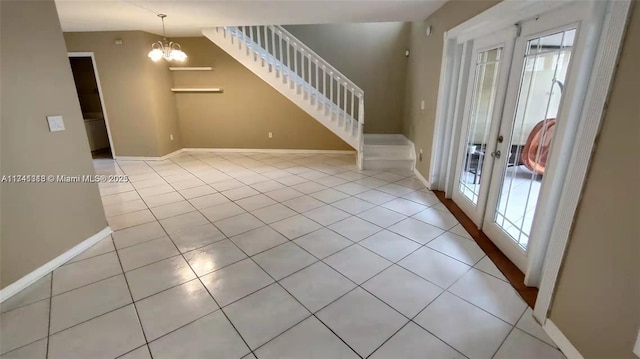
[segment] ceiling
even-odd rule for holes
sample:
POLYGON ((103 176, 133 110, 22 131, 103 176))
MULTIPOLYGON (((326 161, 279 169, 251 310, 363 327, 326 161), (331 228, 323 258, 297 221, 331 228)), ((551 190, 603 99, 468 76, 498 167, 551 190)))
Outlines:
POLYGON ((195 0, 55 0, 63 31, 96 31, 141 30, 161 35, 161 23, 155 14, 162 13, 169 15, 165 20, 168 36, 197 36, 201 34, 201 29, 216 26, 277 24, 281 25, 295 24, 362 22, 405 21, 425 19, 447 0, 402 1, 368 0, 333 1, 329 0, 299 0, 277 1, 268 0, 254 1, 228 0, 219 1, 195 0))

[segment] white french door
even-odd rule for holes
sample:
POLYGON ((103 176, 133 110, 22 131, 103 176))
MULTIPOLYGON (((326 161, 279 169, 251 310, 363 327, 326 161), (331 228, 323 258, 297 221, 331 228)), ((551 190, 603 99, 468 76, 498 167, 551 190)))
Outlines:
POLYGON ((504 31, 474 40, 472 45, 466 44, 467 48, 471 47, 470 62, 468 73, 468 82, 466 90, 466 102, 462 119, 460 140, 458 146, 458 158, 456 163, 455 174, 456 181, 453 194, 453 199, 478 226, 482 223, 490 180, 490 171, 484 172, 485 168, 492 169, 493 159, 489 154, 494 151, 496 145, 494 139, 497 133, 503 106, 513 46, 516 31, 504 31))
MULTIPOLYGON (((496 159, 493 169, 493 179, 489 191, 489 198, 483 230, 494 242, 521 270, 526 271, 527 265, 527 252, 540 192, 545 180, 556 134, 558 115, 562 102, 562 92, 565 87, 577 29, 575 24, 564 27, 523 36, 517 40, 516 52, 523 55, 516 58, 512 75, 518 81, 512 81, 503 119, 500 126, 499 137, 504 139, 493 154, 496 159)), ((523 28, 523 34, 527 29, 526 24, 523 28)))
MULTIPOLYGON (((576 92, 567 91, 576 75, 572 73, 572 63, 577 62, 575 49, 585 8, 578 3, 559 11, 520 23, 520 35, 510 31, 473 40, 466 82, 465 97, 458 96, 464 103, 464 112, 460 129, 452 198, 458 205, 519 269, 526 273, 528 265, 528 250, 531 244, 540 202, 547 182, 555 175, 554 166, 558 163, 554 143, 572 139, 567 134, 567 116, 563 112, 567 97, 576 92)), ((463 73, 461 83, 465 82, 463 73)))

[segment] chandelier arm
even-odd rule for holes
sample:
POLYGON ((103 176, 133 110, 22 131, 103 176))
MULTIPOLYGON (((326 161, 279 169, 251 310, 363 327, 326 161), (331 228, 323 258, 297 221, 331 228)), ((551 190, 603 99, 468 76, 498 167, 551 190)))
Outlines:
POLYGON ((173 60, 181 62, 185 60, 187 56, 181 48, 180 44, 170 41, 166 37, 166 30, 164 22, 165 14, 158 14, 157 16, 161 18, 162 25, 163 31, 163 39, 156 42, 152 44, 152 50, 148 55, 152 60, 156 61, 162 58, 168 61, 173 61, 173 60), (157 52, 163 53, 160 58, 157 52))

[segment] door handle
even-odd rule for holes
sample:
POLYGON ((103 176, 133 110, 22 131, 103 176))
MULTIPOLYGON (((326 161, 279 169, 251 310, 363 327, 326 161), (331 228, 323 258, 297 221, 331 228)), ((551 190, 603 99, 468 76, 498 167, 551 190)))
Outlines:
POLYGON ((501 156, 501 151, 497 150, 499 151, 495 151, 491 153, 491 155, 494 159, 495 158, 499 159, 501 156))

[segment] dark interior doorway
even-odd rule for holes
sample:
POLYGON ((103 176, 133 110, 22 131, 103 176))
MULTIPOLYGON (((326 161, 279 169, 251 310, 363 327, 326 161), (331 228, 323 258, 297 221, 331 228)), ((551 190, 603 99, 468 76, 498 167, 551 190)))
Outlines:
POLYGON ((109 137, 98 86, 91 57, 87 56, 85 57, 70 57, 70 63, 83 116, 86 131, 93 159, 94 158, 113 158, 109 137))

